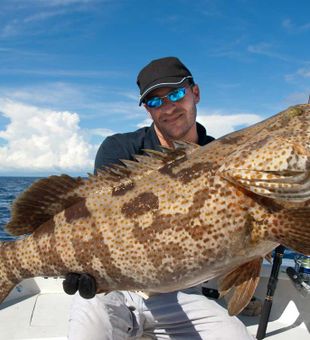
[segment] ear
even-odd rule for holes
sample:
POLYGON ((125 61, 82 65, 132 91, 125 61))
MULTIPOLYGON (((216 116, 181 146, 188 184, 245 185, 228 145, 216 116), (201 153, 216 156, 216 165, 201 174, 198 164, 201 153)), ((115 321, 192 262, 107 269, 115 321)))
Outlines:
POLYGON ((196 83, 192 88, 192 91, 194 96, 194 100, 195 104, 199 103, 200 99, 200 92, 199 87, 196 83))

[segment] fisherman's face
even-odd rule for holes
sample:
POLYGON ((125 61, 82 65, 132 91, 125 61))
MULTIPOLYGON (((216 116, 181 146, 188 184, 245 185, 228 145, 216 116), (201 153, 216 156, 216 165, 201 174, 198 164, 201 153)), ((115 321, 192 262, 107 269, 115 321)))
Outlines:
MULTIPOLYGON (((196 120, 197 110, 196 105, 200 99, 199 89, 198 85, 190 86, 187 83, 182 86, 186 88, 186 94, 181 100, 174 102, 171 101, 167 98, 163 98, 163 104, 157 108, 151 108, 144 104, 145 107, 151 116, 157 128, 166 140, 188 140, 186 137, 190 135, 196 127, 196 120)), ((166 88, 160 88, 153 91, 147 96, 147 100, 153 97, 162 97, 176 89, 174 88, 164 87, 166 88)))

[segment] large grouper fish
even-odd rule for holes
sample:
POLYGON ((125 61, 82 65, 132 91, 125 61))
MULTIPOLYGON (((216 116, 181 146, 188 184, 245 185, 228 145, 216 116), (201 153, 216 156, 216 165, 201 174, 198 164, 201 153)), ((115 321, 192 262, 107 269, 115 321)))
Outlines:
POLYGON ((135 161, 123 160, 125 166, 115 165, 98 172, 96 176, 90 175, 88 179, 72 178, 66 175, 54 176, 37 181, 18 197, 12 207, 12 217, 5 229, 13 235, 27 235, 13 242, 1 242, 0 247, 0 303, 5 298, 15 285, 25 278, 37 276, 64 276, 67 272, 88 273, 95 277, 97 282, 97 292, 106 292, 114 290, 140 290, 150 293, 174 291, 195 285, 221 275, 220 290, 224 293, 232 291, 228 306, 229 314, 238 314, 250 300, 258 283, 262 259, 280 243, 304 255, 310 255, 310 104, 291 107, 264 121, 239 131, 227 135, 203 147, 178 141, 174 150, 162 148, 162 152, 146 150, 147 155, 137 155, 135 161))

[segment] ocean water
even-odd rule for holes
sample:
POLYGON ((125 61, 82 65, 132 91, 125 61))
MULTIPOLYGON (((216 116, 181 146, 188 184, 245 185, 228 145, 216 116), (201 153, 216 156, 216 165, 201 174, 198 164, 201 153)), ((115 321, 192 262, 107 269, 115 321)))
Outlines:
MULTIPOLYGON (((15 239, 15 238, 7 234, 4 229, 5 225, 9 221, 11 208, 12 203, 17 196, 27 188, 35 181, 39 179, 38 177, 0 177, 0 240, 10 241, 15 239)), ((295 253, 288 249, 285 249, 285 258, 293 258, 295 253)))
POLYGON ((14 200, 17 196, 34 182, 39 177, 4 177, 0 176, 0 240, 11 240, 15 238, 7 234, 4 230, 5 225, 9 221, 11 209, 11 205, 14 200))

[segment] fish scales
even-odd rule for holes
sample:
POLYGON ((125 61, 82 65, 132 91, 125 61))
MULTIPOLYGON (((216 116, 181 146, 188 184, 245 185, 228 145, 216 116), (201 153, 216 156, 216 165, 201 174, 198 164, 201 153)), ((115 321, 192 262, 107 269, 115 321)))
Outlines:
POLYGON ((183 142, 176 142, 176 150, 163 149, 163 153, 147 150, 148 156, 137 156, 137 162, 125 161, 126 167, 114 166, 99 172, 98 176, 90 176, 88 180, 73 179, 68 176, 53 176, 35 183, 13 204, 12 217, 6 228, 13 234, 32 233, 28 236, 14 242, 0 244, 0 302, 4 299, 15 284, 24 278, 36 276, 62 276, 69 272, 86 272, 96 277, 99 293, 118 289, 141 290, 150 293, 166 292, 186 288, 223 274, 223 287, 230 286, 233 290, 237 283, 230 280, 235 276, 244 281, 240 287, 250 292, 242 300, 228 307, 231 314, 236 314, 245 306, 254 292, 259 274, 261 259, 280 243, 305 254, 310 255, 310 105, 299 105, 288 109, 258 124, 223 137, 203 147, 183 142), (225 280, 225 275, 234 271, 239 275, 227 275, 225 280))

